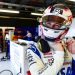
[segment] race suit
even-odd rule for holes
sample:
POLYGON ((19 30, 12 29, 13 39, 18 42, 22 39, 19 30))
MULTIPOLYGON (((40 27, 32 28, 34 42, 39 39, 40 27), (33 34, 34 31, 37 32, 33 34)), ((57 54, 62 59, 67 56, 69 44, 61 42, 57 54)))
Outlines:
POLYGON ((64 55, 64 49, 61 43, 59 42, 51 42, 49 41, 48 43, 51 48, 51 50, 50 51, 46 53, 42 53, 39 49, 37 43, 34 42, 33 44, 30 44, 29 48, 27 50, 27 55, 28 61, 29 69, 31 73, 31 75, 72 75, 71 72, 71 60, 67 60, 65 61, 64 57, 65 53, 64 55))

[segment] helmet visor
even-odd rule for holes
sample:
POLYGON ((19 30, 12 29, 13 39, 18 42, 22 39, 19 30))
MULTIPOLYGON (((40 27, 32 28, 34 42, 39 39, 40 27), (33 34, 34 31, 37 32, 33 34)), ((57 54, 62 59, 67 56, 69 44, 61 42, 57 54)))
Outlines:
POLYGON ((50 15, 51 16, 47 16, 43 17, 43 25, 51 29, 65 29, 64 21, 66 20, 58 16, 50 15))

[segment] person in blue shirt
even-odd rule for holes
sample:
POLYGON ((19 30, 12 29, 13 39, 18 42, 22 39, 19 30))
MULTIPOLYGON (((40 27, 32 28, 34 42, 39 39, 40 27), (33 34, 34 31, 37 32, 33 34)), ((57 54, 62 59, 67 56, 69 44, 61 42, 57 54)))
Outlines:
POLYGON ((23 37, 26 38, 27 38, 28 41, 31 41, 32 39, 32 35, 29 30, 27 30, 27 34, 23 37))

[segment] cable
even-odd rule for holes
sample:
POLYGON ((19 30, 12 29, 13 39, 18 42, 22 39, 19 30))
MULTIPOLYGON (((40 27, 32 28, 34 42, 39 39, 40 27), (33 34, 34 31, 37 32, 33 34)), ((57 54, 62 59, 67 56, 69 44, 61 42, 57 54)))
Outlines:
POLYGON ((6 57, 2 57, 1 59, 0 57, 0 63, 2 61, 6 61, 10 59, 11 58, 6 57))
MULTIPOLYGON (((4 72, 4 71, 8 71, 12 74, 10 75, 13 75, 12 71, 11 71, 7 69, 5 70, 0 71, 0 74, 4 72)), ((0 63, 2 61, 5 61, 9 59, 5 59, 4 57, 0 59, 0 63)), ((20 72, 15 75, 19 75, 21 73, 21 69, 20 67, 20 72)))
POLYGON ((19 75, 20 74, 22 69, 21 68, 20 66, 20 72, 16 74, 19 75))
MULTIPOLYGON (((11 71, 7 69, 5 70, 0 71, 0 74, 4 72, 5 71, 7 71, 11 73, 11 75, 13 75, 12 71, 11 71)), ((22 72, 20 72, 15 75, 18 75, 22 72)))
POLYGON ((21 72, 17 73, 17 75, 21 74, 19 73, 21 72))
POLYGON ((0 74, 4 72, 5 71, 7 71, 11 73, 11 75, 13 75, 12 71, 11 71, 7 69, 5 70, 0 71, 0 74))

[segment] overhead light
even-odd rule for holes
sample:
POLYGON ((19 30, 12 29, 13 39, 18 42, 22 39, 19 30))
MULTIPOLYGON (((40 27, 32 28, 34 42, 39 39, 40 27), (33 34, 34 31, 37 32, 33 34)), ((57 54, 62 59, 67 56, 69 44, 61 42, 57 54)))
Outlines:
POLYGON ((75 2, 75 0, 68 0, 71 1, 75 2))
POLYGON ((0 9, 0 12, 11 13, 18 13, 20 12, 16 10, 12 10, 4 9, 0 9))
POLYGON ((1 27, 0 25, 0 29, 3 29, 1 28, 6 29, 15 29, 15 27, 1 27))
POLYGON ((31 15, 43 16, 42 15, 44 14, 38 13, 31 13, 31 15))

